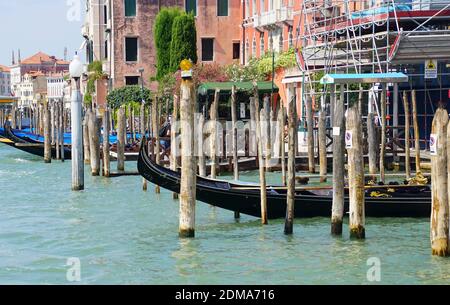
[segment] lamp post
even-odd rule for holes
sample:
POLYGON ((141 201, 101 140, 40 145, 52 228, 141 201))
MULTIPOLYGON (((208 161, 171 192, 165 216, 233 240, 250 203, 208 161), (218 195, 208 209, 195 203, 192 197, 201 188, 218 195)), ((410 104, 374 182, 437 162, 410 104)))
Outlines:
POLYGON ((81 106, 80 80, 83 70, 83 65, 80 60, 78 55, 76 53, 69 67, 70 76, 74 81, 74 86, 71 97, 71 130, 72 152, 72 191, 79 191, 84 189, 84 173, 82 137, 81 106))

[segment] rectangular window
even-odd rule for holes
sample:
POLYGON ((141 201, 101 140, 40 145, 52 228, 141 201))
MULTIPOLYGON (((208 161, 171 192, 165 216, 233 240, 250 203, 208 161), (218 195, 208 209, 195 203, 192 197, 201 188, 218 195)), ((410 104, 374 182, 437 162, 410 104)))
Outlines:
POLYGON ((217 0, 217 16, 228 16, 228 0, 217 0))
POLYGON ((125 16, 128 17, 132 17, 136 16, 136 0, 124 0, 125 12, 125 16))
POLYGON ((105 26, 107 23, 108 18, 107 11, 107 5, 104 5, 104 9, 103 12, 104 16, 103 17, 105 26))
POLYGON ((239 59, 240 57, 240 43, 238 42, 234 43, 233 44, 233 59, 239 59))
POLYGON ((105 49, 104 50, 105 54, 104 58, 107 59, 108 59, 108 42, 106 39, 105 44, 105 49))
POLYGON ((127 86, 130 85, 138 85, 139 83, 139 77, 137 76, 126 76, 125 79, 125 83, 127 86))
POLYGON ((187 13, 191 13, 191 12, 195 15, 193 16, 197 16, 197 0, 185 0, 185 9, 187 13))
POLYGON ((213 61, 214 47, 214 39, 212 38, 202 38, 202 61, 213 61))
POLYGON ((134 37, 126 37, 125 40, 125 61, 129 62, 133 62, 137 61, 138 57, 138 38, 134 37))

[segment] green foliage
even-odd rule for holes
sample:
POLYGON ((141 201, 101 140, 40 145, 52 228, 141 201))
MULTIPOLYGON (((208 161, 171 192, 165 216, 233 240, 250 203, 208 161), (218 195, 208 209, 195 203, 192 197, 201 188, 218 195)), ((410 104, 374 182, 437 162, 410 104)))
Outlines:
POLYGON ((172 37, 172 28, 174 19, 178 16, 181 15, 181 11, 177 8, 163 8, 156 17, 154 29, 154 37, 156 49, 157 57, 157 70, 156 79, 161 80, 170 70, 170 51, 169 53, 172 37))
POLYGON ((145 87, 142 95, 142 90, 140 86, 134 85, 136 86, 126 86, 112 90, 108 95, 107 98, 108 105, 112 108, 118 108, 122 105, 130 104, 131 103, 135 103, 140 104, 143 97, 146 103, 148 103, 151 101, 151 91, 145 87))
POLYGON ((174 18, 172 29, 172 37, 170 47, 170 72, 174 72, 178 70, 180 62, 184 59, 190 59, 193 63, 197 63, 197 44, 196 46, 197 37, 194 14, 188 14, 184 13, 174 18))
POLYGON ((90 105, 92 102, 92 94, 95 93, 96 88, 95 85, 96 81, 102 79, 104 75, 103 70, 103 65, 101 61, 93 61, 88 65, 88 69, 87 69, 89 74, 87 82, 86 93, 85 91, 84 100, 85 104, 90 105))
POLYGON ((246 66, 242 66, 236 63, 231 65, 226 68, 226 73, 228 77, 231 81, 262 81, 266 80, 271 77, 273 68, 276 70, 282 68, 287 68, 296 66, 294 49, 289 49, 288 51, 280 53, 275 53, 273 57, 273 52, 267 52, 262 56, 258 58, 251 58, 249 62, 246 66))

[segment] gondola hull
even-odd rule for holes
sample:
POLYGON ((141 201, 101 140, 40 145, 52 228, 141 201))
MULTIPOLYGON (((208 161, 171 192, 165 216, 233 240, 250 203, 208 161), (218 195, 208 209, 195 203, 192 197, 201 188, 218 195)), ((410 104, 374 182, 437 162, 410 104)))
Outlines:
MULTIPOLYGON (((0 142, 7 145, 20 150, 37 156, 44 157, 44 146, 41 142, 28 138, 16 136, 9 126, 5 126, 1 135, 5 140, 0 140, 0 142)), ((70 148, 64 147, 64 157, 67 161, 71 159, 71 152, 70 148)), ((52 156, 56 156, 56 151, 55 147, 52 147, 52 156)))
MULTIPOLYGON (((261 218, 260 203, 260 190, 254 187, 249 187, 245 184, 240 184, 197 177, 196 194, 198 200, 221 208, 261 218)), ((397 196, 389 198, 365 196, 365 214, 369 217, 429 217, 431 210, 431 195, 427 187, 411 188, 411 190, 420 189, 416 192, 410 190, 397 196)), ((138 171, 147 180, 168 190, 179 193, 180 189, 181 175, 179 173, 158 165, 148 157, 147 145, 141 145, 138 161, 138 171)), ((331 217, 332 199, 331 194, 319 195, 313 192, 298 190, 295 197, 295 217, 331 217)), ((286 191, 281 191, 268 186, 267 197, 267 213, 269 219, 284 218, 286 214, 286 191)), ((348 197, 345 197, 345 213, 349 212, 348 197)))

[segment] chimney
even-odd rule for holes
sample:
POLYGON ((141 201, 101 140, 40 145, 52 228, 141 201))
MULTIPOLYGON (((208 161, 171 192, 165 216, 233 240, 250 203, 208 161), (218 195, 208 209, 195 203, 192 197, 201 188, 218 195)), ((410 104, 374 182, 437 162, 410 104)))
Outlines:
POLYGON ((12 52, 12 65, 15 65, 15 54, 13 49, 12 52))
POLYGON ((21 56, 20 49, 18 49, 18 62, 20 65, 21 61, 21 56))

